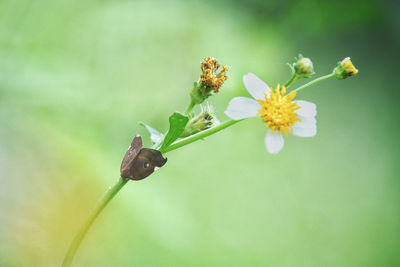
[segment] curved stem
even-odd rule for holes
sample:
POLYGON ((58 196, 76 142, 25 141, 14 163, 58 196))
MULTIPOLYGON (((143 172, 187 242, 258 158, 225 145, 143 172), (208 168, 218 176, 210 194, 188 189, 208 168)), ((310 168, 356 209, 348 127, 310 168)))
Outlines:
POLYGON ((293 73, 292 77, 286 82, 284 86, 287 88, 291 85, 295 83, 299 78, 299 76, 295 73, 293 73))
POLYGON ((160 152, 163 153, 169 152, 176 149, 184 146, 211 135, 216 133, 242 120, 230 120, 204 131, 200 132, 196 134, 180 140, 163 149, 160 149, 160 152))
POLYGON ((324 76, 322 76, 313 80, 308 83, 305 84, 301 86, 296 89, 292 90, 297 92, 303 90, 305 88, 310 86, 314 84, 330 78, 334 77, 334 73, 329 74, 324 76))
POLYGON ((184 113, 186 115, 188 115, 194 107, 196 104, 195 103, 191 101, 189 105, 184 113))
POLYGON ((79 247, 86 234, 95 220, 101 212, 106 206, 129 180, 122 178, 120 178, 117 183, 110 187, 103 197, 100 200, 93 211, 91 213, 89 217, 77 234, 71 243, 66 255, 61 266, 66 267, 70 266, 75 255, 77 250, 79 247))
MULTIPOLYGON (((93 223, 98 216, 101 212, 106 206, 116 195, 129 180, 122 178, 120 178, 116 184, 109 188, 106 193, 98 203, 95 208, 92 212, 87 220, 72 241, 63 261, 62 266, 65 267, 71 266, 72 261, 82 241, 93 223)), ((171 151, 189 144, 198 140, 206 137, 216 133, 242 120, 229 120, 217 126, 204 131, 186 138, 174 143, 166 148, 160 150, 160 152, 165 153, 171 151)))

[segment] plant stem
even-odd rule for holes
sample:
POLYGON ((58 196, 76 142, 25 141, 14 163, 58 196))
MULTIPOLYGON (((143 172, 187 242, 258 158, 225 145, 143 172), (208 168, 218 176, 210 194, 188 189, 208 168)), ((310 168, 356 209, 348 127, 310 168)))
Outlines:
POLYGON ((293 73, 292 77, 286 82, 284 86, 287 88, 291 85, 295 83, 300 77, 295 73, 293 73))
POLYGON ((194 107, 196 105, 192 100, 184 113, 186 115, 188 115, 194 107))
POLYGON ((292 90, 297 92, 303 90, 305 88, 310 86, 314 84, 330 78, 334 77, 334 73, 329 74, 324 76, 322 76, 313 80, 308 83, 305 84, 301 86, 296 89, 292 90))
POLYGON ((76 252, 85 236, 88 231, 95 220, 101 212, 106 206, 129 180, 122 178, 120 178, 117 183, 110 187, 91 213, 89 217, 77 234, 71 243, 66 255, 61 266, 66 267, 71 266, 72 261, 76 253, 76 252))
POLYGON ((160 152, 163 153, 169 152, 176 149, 184 146, 211 135, 216 133, 242 120, 229 120, 225 122, 207 130, 200 132, 196 134, 180 140, 163 149, 160 149, 160 152))
MULTIPOLYGON (((101 212, 106 206, 116 195, 129 180, 122 178, 120 178, 117 183, 110 187, 106 193, 98 203, 95 208, 92 212, 87 220, 77 234, 71 243, 66 255, 63 261, 62 266, 67 267, 71 266, 72 261, 82 241, 93 223, 98 216, 101 212)), ((201 139, 216 133, 242 120, 229 120, 215 127, 209 129, 176 142, 169 146, 159 151, 165 154, 168 152, 184 146, 201 139)), ((153 147, 160 146, 158 144, 153 147)))

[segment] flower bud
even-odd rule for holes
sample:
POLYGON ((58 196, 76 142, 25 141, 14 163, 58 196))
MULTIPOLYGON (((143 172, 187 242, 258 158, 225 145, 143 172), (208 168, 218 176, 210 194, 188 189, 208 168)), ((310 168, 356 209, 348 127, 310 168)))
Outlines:
POLYGON ((228 78, 226 71, 230 68, 227 66, 223 66, 222 68, 215 58, 206 57, 203 61, 200 66, 202 71, 199 81, 195 83, 193 88, 190 94, 192 102, 196 104, 200 104, 211 95, 212 91, 217 94, 219 90, 222 85, 228 78))
POLYGON ((298 61, 293 64, 294 71, 296 74, 297 75, 302 78, 306 78, 311 77, 314 73, 315 75, 313 68, 313 64, 311 60, 311 59, 304 57, 300 54, 297 60, 298 61))
POLYGON ((345 58, 345 59, 338 63, 337 67, 334 70, 334 74, 336 78, 340 80, 352 76, 356 75, 358 72, 358 71, 355 67, 351 61, 350 57, 345 58))
POLYGON ((201 106, 201 111, 198 115, 193 117, 189 115, 189 121, 186 126, 184 131, 180 137, 184 138, 215 126, 219 124, 219 121, 216 116, 214 112, 214 108, 211 106, 207 104, 206 106, 201 106))

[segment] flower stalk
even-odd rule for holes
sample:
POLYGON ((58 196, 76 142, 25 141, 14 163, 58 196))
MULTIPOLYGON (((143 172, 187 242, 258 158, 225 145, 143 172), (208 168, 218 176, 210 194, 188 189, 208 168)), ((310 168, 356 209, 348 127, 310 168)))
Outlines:
POLYGON ((186 115, 188 115, 192 110, 196 104, 195 102, 191 101, 187 108, 186 109, 184 113, 186 115))
POLYGON ((119 180, 112 186, 108 189, 104 195, 97 204, 90 214, 86 221, 75 236, 69 247, 69 248, 64 258, 62 265, 64 267, 70 267, 74 257, 82 241, 93 223, 98 216, 107 205, 117 194, 122 188, 129 180, 123 178, 119 178, 119 180))
MULTIPOLYGON (((88 218, 84 224, 80 229, 74 238, 64 258, 62 265, 64 267, 70 267, 74 257, 82 241, 86 235, 91 226, 101 212, 107 205, 127 183, 129 180, 121 177, 113 186, 111 186, 97 204, 93 211, 90 214, 88 218)), ((201 139, 214 134, 226 128, 235 124, 240 121, 229 120, 217 126, 204 131, 186 138, 182 139, 163 149, 158 150, 164 154, 187 145, 201 139)), ((155 145, 154 148, 155 148, 159 145, 155 145)))
POLYGON ((227 121, 207 130, 201 132, 188 137, 180 140, 172 144, 166 148, 160 150, 163 154, 174 150, 182 147, 199 140, 203 139, 220 131, 237 123, 242 120, 229 120, 227 121))
POLYGON ((308 83, 305 84, 301 86, 296 89, 295 89, 292 91, 298 92, 312 85, 328 79, 335 77, 334 73, 329 74, 324 76, 322 76, 313 80, 308 83))
POLYGON ((291 78, 283 85, 287 88, 297 82, 300 78, 296 73, 293 73, 291 77, 291 78))

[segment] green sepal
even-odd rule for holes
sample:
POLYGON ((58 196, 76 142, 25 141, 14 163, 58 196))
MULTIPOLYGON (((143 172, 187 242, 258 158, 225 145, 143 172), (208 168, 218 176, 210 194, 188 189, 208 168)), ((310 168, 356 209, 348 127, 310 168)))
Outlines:
POLYGON ((204 102, 207 98, 211 96, 211 94, 212 88, 203 84, 200 82, 194 82, 194 86, 190 93, 191 102, 196 104, 200 104, 204 102))

